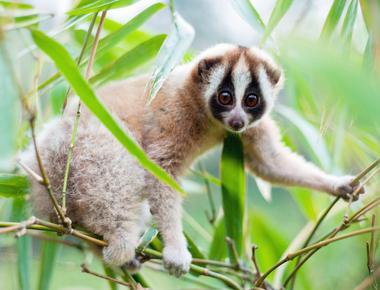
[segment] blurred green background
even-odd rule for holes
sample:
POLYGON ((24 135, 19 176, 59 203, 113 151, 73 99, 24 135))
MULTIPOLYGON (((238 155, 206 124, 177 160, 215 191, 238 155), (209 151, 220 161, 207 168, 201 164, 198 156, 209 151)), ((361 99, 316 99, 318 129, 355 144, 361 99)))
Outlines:
MULTIPOLYGON (((336 174, 357 174, 380 155, 380 0, 364 0, 305 1, 297 0, 222 0, 174 1, 170 10, 170 3, 157 4, 158 1, 87 0, 77 1, 0 1, 0 167, 1 177, 19 173, 15 160, 18 152, 28 144, 31 134, 27 120, 31 112, 36 113, 38 130, 49 120, 60 113, 69 84, 59 75, 52 61, 37 48, 28 29, 38 28, 64 46, 74 59, 79 56, 94 12, 110 8, 101 37, 103 41, 96 56, 92 84, 94 88, 115 80, 127 78, 143 72, 152 72, 153 92, 176 63, 188 61, 201 50, 218 42, 232 42, 250 46, 260 46, 269 51, 285 69, 286 83, 273 114, 281 127, 284 141, 288 146, 327 171, 336 174), (111 38, 121 32, 119 38, 111 38)), ((246 173, 246 189, 231 193, 237 202, 245 199, 246 208, 241 211, 231 206, 224 217, 219 179, 220 163, 222 151, 221 146, 202 157, 181 180, 182 187, 188 194, 184 202, 184 226, 186 234, 205 258, 228 262, 224 219, 240 219, 242 231, 241 241, 242 245, 241 262, 252 270, 250 244, 258 245, 257 258, 260 269, 264 272, 277 262, 286 252, 298 249, 320 214, 334 200, 329 195, 300 188, 272 187, 246 173), (210 222, 212 211, 209 199, 210 194, 215 204, 214 222, 210 222)), ((79 243, 74 237, 59 237, 31 232, 16 240, 13 234, 0 235, 0 289, 110 289, 117 287, 100 278, 81 273, 80 266, 84 260, 93 271, 103 273, 102 261, 88 251, 84 253, 74 248, 48 241, 45 237, 79 243)), ((302 267, 297 277, 295 289, 352 289, 368 276, 366 246, 370 235, 362 235, 332 244, 321 250, 302 267)), ((216 279, 188 274, 179 279, 169 276, 159 263, 147 262, 140 273, 152 289, 227 289, 225 285, 216 279)), ((0 179, 0 221, 23 221, 31 215, 27 194, 20 193, 20 184, 10 185, 0 179)), ((313 241, 317 240, 340 224, 348 205, 340 200, 318 230, 313 241)), ((352 204, 351 213, 379 196, 380 177, 375 175, 367 186, 367 194, 359 201, 352 204)), ((269 282, 279 287, 294 266, 293 261, 269 275, 269 282)), ((352 226, 348 231, 370 226, 370 213, 363 221, 352 226)), ((376 251, 375 267, 380 266, 380 253, 376 251)), ((227 168, 227 174, 235 174, 239 168, 227 168)), ((380 220, 379 208, 372 210, 380 220)), ((95 34, 95 28, 90 38, 90 44, 95 34)), ((248 289, 253 286, 246 283, 244 287, 248 289)))

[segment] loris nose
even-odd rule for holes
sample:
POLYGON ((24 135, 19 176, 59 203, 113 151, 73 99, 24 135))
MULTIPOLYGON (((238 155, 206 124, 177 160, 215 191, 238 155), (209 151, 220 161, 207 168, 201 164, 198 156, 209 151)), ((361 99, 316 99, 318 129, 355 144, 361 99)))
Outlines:
POLYGON ((236 118, 229 120, 229 125, 233 130, 238 131, 244 127, 244 121, 239 118, 240 119, 234 119, 236 118))

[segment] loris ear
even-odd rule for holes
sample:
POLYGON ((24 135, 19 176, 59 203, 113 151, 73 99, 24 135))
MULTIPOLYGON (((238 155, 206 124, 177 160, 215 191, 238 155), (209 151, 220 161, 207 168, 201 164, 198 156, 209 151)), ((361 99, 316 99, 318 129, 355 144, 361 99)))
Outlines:
POLYGON ((278 64, 272 63, 264 63, 264 68, 268 77, 268 78, 272 85, 275 89, 277 91, 281 89, 282 89, 284 81, 284 74, 282 68, 277 65, 278 64))
POLYGON ((221 63, 221 58, 209 58, 207 59, 203 59, 199 61, 198 66, 198 78, 199 76, 202 81, 204 80, 207 80, 212 68, 221 63))

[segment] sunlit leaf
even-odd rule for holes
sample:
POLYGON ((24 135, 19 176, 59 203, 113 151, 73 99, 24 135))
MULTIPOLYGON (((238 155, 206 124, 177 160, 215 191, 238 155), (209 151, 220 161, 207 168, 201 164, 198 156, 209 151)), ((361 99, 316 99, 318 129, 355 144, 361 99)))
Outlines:
POLYGON ((10 174, 0 174, 0 196, 3 197, 7 197, 18 198, 24 196, 29 193, 29 182, 27 177, 25 176, 10 174))
POLYGON ((142 251, 147 247, 148 247, 151 242, 156 238, 158 234, 158 230, 152 227, 149 227, 148 230, 147 229, 141 238, 140 237, 139 245, 137 249, 138 251, 142 251))
MULTIPOLYGON (((226 230, 226 236, 232 239, 235 243, 239 256, 243 251, 243 229, 245 210, 245 189, 246 185, 245 183, 244 160, 243 147, 239 136, 234 134, 228 134, 224 141, 220 168, 221 172, 220 174, 222 185, 222 197, 224 214, 224 218, 226 230)), ((235 260, 231 252, 229 250, 229 256, 231 261, 235 260)))
POLYGON ((161 87, 163 83, 171 71, 182 59, 186 51, 189 47, 193 39, 195 34, 194 30, 191 25, 186 22, 176 11, 173 15, 173 24, 170 32, 167 38, 161 48, 156 60, 155 69, 153 73, 147 89, 148 95, 148 100, 152 101, 161 87))
POLYGON ((252 26, 255 30, 258 29, 262 30, 265 29, 265 25, 260 15, 250 0, 232 0, 233 5, 236 9, 242 16, 244 20, 252 26))
POLYGON ((94 12, 97 12, 119 8, 130 5, 136 1, 133 0, 96 0, 92 1, 86 1, 86 3, 67 12, 67 14, 72 15, 79 15, 86 14, 94 12))
POLYGON ((93 83, 97 83, 99 82, 104 83, 112 80, 123 79, 127 77, 133 73, 133 71, 156 56, 166 36, 167 35, 157 35, 138 45, 134 48, 127 52, 114 62, 103 69, 89 80, 93 83))
POLYGON ((321 37, 327 37, 331 35, 333 33, 337 26, 342 15, 347 1, 345 0, 334 0, 334 1, 330 9, 327 17, 324 24, 323 29, 322 27, 321 37))
POLYGON ((272 187, 270 183, 258 177, 255 177, 256 184, 261 194, 266 201, 269 202, 272 200, 272 196, 271 191, 272 191, 272 187))
POLYGON ((160 180, 179 192, 184 193, 183 191, 176 181, 164 170, 147 156, 141 147, 130 137, 126 134, 118 122, 115 120, 102 103, 96 96, 94 92, 88 83, 81 74, 75 62, 65 48, 60 44, 40 31, 36 30, 31 30, 33 39, 40 49, 46 53, 54 62, 57 67, 70 84, 72 88, 82 101, 89 109, 108 129, 125 148, 139 161, 141 165, 160 180))
POLYGON ((293 2, 293 0, 277 0, 270 17, 265 30, 262 38, 261 43, 263 45, 271 34, 280 21, 288 10, 293 2))

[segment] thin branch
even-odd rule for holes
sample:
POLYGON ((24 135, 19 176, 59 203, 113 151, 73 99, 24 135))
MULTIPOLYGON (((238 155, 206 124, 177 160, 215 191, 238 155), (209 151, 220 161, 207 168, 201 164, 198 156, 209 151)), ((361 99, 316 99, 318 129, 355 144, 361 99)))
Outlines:
POLYGON ((82 264, 81 267, 83 273, 87 273, 100 278, 116 283, 130 288, 131 287, 130 283, 125 283, 127 282, 121 281, 120 280, 101 274, 97 273, 90 270, 88 268, 86 264, 82 264))
POLYGON ((354 236, 360 235, 377 231, 380 231, 380 226, 376 226, 378 227, 373 227, 367 228, 360 230, 354 231, 350 233, 340 236, 327 239, 311 245, 309 246, 288 254, 285 258, 281 260, 276 264, 269 269, 268 271, 263 274, 261 278, 257 280, 255 286, 260 287, 263 283, 266 277, 270 274, 276 269, 283 264, 294 259, 294 258, 298 256, 306 253, 312 250, 321 248, 337 241, 353 237, 354 236))
POLYGON ((34 179, 40 184, 43 185, 43 180, 41 176, 39 175, 29 167, 20 160, 17 160, 17 162, 22 169, 30 176, 34 179))
POLYGON ((379 267, 374 271, 373 275, 369 276, 362 281, 354 290, 365 290, 369 288, 380 276, 380 267, 379 267))
MULTIPOLYGON (((62 206, 65 212, 66 210, 66 200, 68 179, 70 172, 70 168, 72 160, 75 142, 77 134, 77 130, 79 125, 79 121, 81 113, 81 102, 79 101, 73 126, 71 140, 67 156, 65 171, 63 183, 62 194, 62 206)), ((99 25, 98 26, 95 37, 94 42, 91 49, 89 61, 87 66, 86 75, 87 80, 91 75, 92 69, 94 62, 96 52, 100 38, 100 34, 104 25, 105 20, 107 12, 105 9, 102 13, 99 25)), ((83 56, 85 48, 87 45, 88 39, 91 32, 96 19, 97 13, 94 16, 88 31, 84 47, 83 48, 78 62, 80 62, 83 56)))
POLYGON ((235 269, 240 269, 240 261, 236 246, 235 241, 230 238, 231 237, 226 237, 225 239, 230 252, 231 252, 233 259, 231 262, 231 264, 235 266, 235 269))
MULTIPOLYGON (((103 240, 99 239, 88 233, 81 231, 73 229, 69 231, 63 226, 49 222, 36 218, 34 224, 25 226, 28 229, 42 230, 49 231, 53 231, 62 234, 66 234, 71 235, 86 241, 95 245, 102 246, 102 247, 107 246, 107 242, 103 240)), ((191 264, 190 268, 194 273, 205 276, 212 277, 219 280, 223 282, 227 285, 232 289, 241 290, 241 288, 235 281, 228 277, 219 273, 210 270, 196 265, 191 264)), ((159 252, 149 248, 143 250, 144 254, 157 259, 162 259, 162 254, 159 252)), ((7 222, 0 222, 0 227, 4 227, 7 229, 6 232, 10 232, 9 228, 21 223, 7 222)), ((12 230, 14 231, 19 228, 12 230)))

